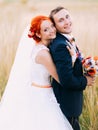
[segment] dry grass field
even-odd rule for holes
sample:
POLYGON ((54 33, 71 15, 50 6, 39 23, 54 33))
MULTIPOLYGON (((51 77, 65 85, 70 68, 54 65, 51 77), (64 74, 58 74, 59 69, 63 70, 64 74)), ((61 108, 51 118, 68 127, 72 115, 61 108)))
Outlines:
MULTIPOLYGON (((81 49, 85 56, 93 56, 98 55, 98 2, 94 0, 91 1, 89 0, 88 1, 84 0, 80 1, 76 0, 49 0, 49 2, 46 1, 48 0, 42 0, 40 3, 40 0, 28 0, 30 1, 24 0, 17 0, 17 3, 13 0, 14 2, 8 2, 12 0, 4 0, 6 1, 1 0, 0 3, 0 54, 0 97, 1 97, 4 91, 7 82, 11 67, 12 66, 16 51, 20 38, 24 29, 29 23, 32 17, 38 15, 38 14, 49 15, 50 10, 60 5, 65 7, 69 10, 72 15, 73 23, 73 34, 76 38, 76 42, 81 49)), ((84 103, 83 112, 80 118, 81 126, 81 130, 98 130, 98 79, 96 79, 96 82, 94 86, 90 88, 87 88, 84 93, 84 103)))

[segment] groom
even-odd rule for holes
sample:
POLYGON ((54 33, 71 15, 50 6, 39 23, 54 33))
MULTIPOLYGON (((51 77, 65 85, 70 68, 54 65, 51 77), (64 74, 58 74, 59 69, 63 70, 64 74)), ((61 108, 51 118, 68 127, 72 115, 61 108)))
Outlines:
MULTIPOLYGON (((82 66, 80 58, 78 56, 74 64, 74 67, 72 64, 72 60, 70 55, 69 52, 66 47, 68 42, 70 42, 70 35, 72 31, 72 23, 70 15, 68 11, 68 10, 63 7, 58 7, 51 11, 50 16, 50 17, 54 24, 57 30, 57 36, 53 41, 50 46, 50 50, 52 57, 57 69, 58 77, 59 75, 60 84, 59 84, 53 79, 52 85, 54 90, 55 95, 62 111, 67 118, 71 124, 74 130, 80 130, 79 121, 79 117, 82 111, 83 94, 83 90, 85 90, 86 86, 89 86, 93 84, 93 78, 92 78, 88 76, 84 76, 82 70, 82 66)), ((76 51, 78 52, 77 48, 76 51)))

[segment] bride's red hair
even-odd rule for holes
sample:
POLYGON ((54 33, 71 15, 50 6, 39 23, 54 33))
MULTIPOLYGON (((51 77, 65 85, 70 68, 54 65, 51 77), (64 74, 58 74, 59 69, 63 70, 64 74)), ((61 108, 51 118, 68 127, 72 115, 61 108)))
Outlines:
POLYGON ((42 21, 46 20, 50 20, 50 18, 49 17, 40 15, 41 16, 37 16, 35 17, 31 20, 31 24, 28 36, 29 38, 33 38, 37 43, 41 41, 40 37, 38 37, 38 34, 40 34, 40 28, 42 21))

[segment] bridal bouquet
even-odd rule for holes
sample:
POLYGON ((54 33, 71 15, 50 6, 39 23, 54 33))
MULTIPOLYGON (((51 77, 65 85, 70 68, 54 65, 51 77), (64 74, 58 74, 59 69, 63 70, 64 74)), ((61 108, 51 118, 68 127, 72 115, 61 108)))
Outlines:
POLYGON ((90 76, 94 76, 98 75, 98 56, 94 56, 96 57, 88 57, 82 60, 83 70, 85 74, 90 76))

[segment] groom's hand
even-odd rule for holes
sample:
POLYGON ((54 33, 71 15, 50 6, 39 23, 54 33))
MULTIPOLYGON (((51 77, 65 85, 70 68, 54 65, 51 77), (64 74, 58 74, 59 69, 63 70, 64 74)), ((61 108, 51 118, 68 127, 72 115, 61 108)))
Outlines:
POLYGON ((95 82, 95 77, 87 76, 86 75, 87 81, 87 86, 93 86, 95 82))

